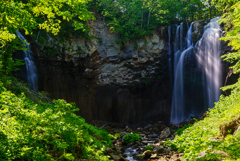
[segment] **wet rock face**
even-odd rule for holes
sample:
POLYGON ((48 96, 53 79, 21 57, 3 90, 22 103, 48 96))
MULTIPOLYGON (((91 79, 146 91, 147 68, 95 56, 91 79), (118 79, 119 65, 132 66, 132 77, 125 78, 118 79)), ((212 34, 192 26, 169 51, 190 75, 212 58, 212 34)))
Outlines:
POLYGON ((64 99, 70 102, 75 102, 77 107, 81 110, 77 113, 87 120, 99 120, 123 123, 137 123, 148 120, 157 119, 168 121, 170 113, 170 99, 171 97, 166 54, 167 52, 167 28, 163 27, 156 30, 153 35, 137 40, 125 42, 124 46, 120 48, 119 39, 119 35, 110 32, 107 26, 100 19, 89 23, 91 30, 90 34, 97 38, 93 39, 78 38, 74 36, 68 41, 72 43, 60 44, 56 38, 49 37, 45 44, 41 45, 35 43, 32 45, 35 55, 35 61, 37 65, 39 74, 39 91, 47 91, 55 99, 64 99), (46 56, 43 50, 51 50, 51 56, 46 56), (53 50, 54 45, 58 50, 53 50))
MULTIPOLYGON (((72 63, 62 62, 43 59, 38 59, 37 63, 39 75, 39 89, 50 93, 51 97, 56 99, 61 98, 66 100, 69 102, 75 102, 77 106, 80 110, 78 114, 88 120, 100 120, 125 123, 138 123, 147 120, 162 118, 160 119, 167 121, 169 113, 170 104, 169 103, 170 93, 167 82, 167 78, 162 77, 154 79, 143 79, 141 74, 135 75, 135 79, 140 81, 131 83, 122 80, 122 86, 120 81, 115 81, 113 77, 110 77, 109 83, 105 83, 103 78, 99 83, 99 69, 96 63, 96 68, 85 68, 84 66, 91 65, 91 61, 83 60, 79 66, 76 66, 72 63)), ((129 69, 125 66, 124 69, 129 69)), ((133 71, 136 72, 140 71, 133 71)))
POLYGON ((193 42, 195 45, 197 41, 200 40, 204 31, 204 26, 208 24, 210 21, 210 19, 206 20, 204 20, 194 21, 192 28, 192 34, 193 42))
POLYGON ((144 38, 126 42, 120 47, 118 34, 111 33, 107 26, 100 20, 88 22, 91 29, 90 34, 96 38, 94 39, 78 38, 76 35, 71 37, 67 43, 63 44, 59 43, 58 39, 49 37, 44 44, 40 45, 35 43, 32 44, 32 48, 35 55, 35 60, 39 74, 39 90, 49 92, 52 98, 58 99, 61 98, 71 102, 75 102, 80 111, 77 113, 87 120, 99 120, 126 123, 139 123, 143 121, 156 119, 165 121, 169 121, 171 106, 171 96, 167 56, 168 42, 167 27, 163 27, 156 29, 152 35, 144 38), (51 50, 51 56, 44 55, 44 50, 51 50), (55 46, 59 50, 52 50, 55 46))

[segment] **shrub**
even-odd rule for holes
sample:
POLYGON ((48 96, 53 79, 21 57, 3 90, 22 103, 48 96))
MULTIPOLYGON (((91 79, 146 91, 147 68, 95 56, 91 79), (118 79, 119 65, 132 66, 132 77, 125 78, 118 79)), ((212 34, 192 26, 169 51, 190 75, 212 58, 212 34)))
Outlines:
POLYGON ((184 152, 183 160, 196 160, 197 157, 200 160, 222 160, 224 159, 229 160, 233 160, 240 157, 240 150, 239 152, 240 144, 240 129, 236 130, 233 134, 229 133, 224 136, 221 134, 220 127, 224 126, 240 117, 240 89, 233 89, 230 96, 221 96, 219 102, 216 103, 214 108, 209 110, 206 117, 202 120, 194 123, 191 127, 184 127, 184 131, 180 130, 178 131, 183 134, 176 136, 173 142, 169 145, 173 144, 177 147, 179 152, 184 152))
POLYGON ((130 144, 128 143, 133 143, 137 141, 141 141, 141 138, 142 136, 138 134, 134 133, 129 133, 123 136, 123 143, 130 144))
POLYGON ((111 146, 111 136, 104 130, 85 123, 85 120, 79 116, 77 116, 74 112, 78 110, 73 104, 67 103, 63 100, 53 100, 53 104, 41 102, 40 104, 36 104, 31 100, 27 98, 23 93, 17 96, 11 92, 2 87, 1 86, 0 101, 0 160, 74 160, 82 158, 91 158, 95 160, 109 160, 108 157, 103 154, 105 148, 111 146))
POLYGON ((145 148, 145 150, 153 150, 153 147, 149 145, 146 145, 145 148))

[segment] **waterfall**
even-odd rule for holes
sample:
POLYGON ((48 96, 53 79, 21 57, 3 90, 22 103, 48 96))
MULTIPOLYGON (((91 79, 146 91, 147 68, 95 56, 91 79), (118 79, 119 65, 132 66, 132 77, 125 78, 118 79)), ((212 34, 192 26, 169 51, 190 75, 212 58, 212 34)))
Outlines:
POLYGON ((169 38, 168 43, 168 60, 169 72, 170 80, 171 92, 172 90, 172 84, 173 80, 172 75, 172 57, 171 59, 172 55, 171 42, 171 26, 168 26, 168 36, 169 36, 168 40, 169 38))
POLYGON ((26 66, 27 75, 27 79, 28 87, 33 90, 36 91, 37 91, 38 84, 38 80, 36 67, 33 61, 32 54, 32 50, 31 52, 30 46, 27 42, 23 35, 18 31, 16 33, 18 37, 22 40, 23 45, 25 46, 26 50, 23 50, 24 54, 24 58, 26 66))
POLYGON ((184 32, 183 21, 180 25, 180 51, 183 51, 184 49, 184 37, 183 32, 184 34, 183 30, 184 32))
POLYGON ((219 39, 221 36, 221 32, 218 22, 217 24, 218 17, 213 19, 204 27, 204 32, 202 38, 200 39, 196 45, 197 51, 196 57, 199 65, 203 72, 204 83, 204 92, 206 97, 208 109, 214 106, 214 102, 218 101, 220 94, 221 94, 219 88, 220 88, 222 83, 221 79, 222 75, 221 62, 222 62, 220 52, 220 43, 219 39))
POLYGON ((174 124, 178 124, 182 122, 187 121, 192 117, 196 117, 201 115, 203 113, 209 108, 211 108, 214 106, 214 102, 218 101, 220 95, 221 77, 222 77, 221 72, 220 44, 219 37, 220 39, 220 31, 219 26, 217 22, 218 18, 214 18, 204 28, 204 32, 202 38, 197 42, 195 46, 193 45, 192 36, 192 28, 193 24, 192 22, 187 32, 186 39, 183 38, 183 27, 182 23, 177 27, 176 31, 174 51, 174 82, 172 100, 171 115, 170 122, 174 124), (188 47, 184 51, 186 45, 188 47), (185 46, 184 41, 187 42, 185 46))
MULTIPOLYGON (((175 61, 176 65, 174 73, 174 79, 173 96, 172 100, 171 117, 171 123, 177 124, 178 123, 185 121, 185 112, 184 93, 184 64, 187 56, 191 54, 192 54, 193 45, 192 44, 192 34, 191 36, 192 30, 192 24, 194 23, 191 23, 189 30, 188 28, 187 36, 186 41, 187 39, 187 49, 182 52, 178 50, 176 50, 175 57, 176 60, 175 61), (178 60, 178 58, 180 54, 180 58, 178 60)), ((182 40, 183 30, 182 23, 180 26, 180 50, 184 49, 183 48, 182 40)), ((178 27, 177 30, 176 34, 178 34, 178 27)))

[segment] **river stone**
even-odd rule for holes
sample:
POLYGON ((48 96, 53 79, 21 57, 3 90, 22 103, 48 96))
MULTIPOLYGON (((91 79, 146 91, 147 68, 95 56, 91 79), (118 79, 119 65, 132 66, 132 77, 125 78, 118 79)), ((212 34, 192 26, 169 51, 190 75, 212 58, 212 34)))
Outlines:
POLYGON ((166 153, 170 153, 172 150, 169 146, 165 151, 166 153))
POLYGON ((157 159, 157 154, 153 154, 149 157, 152 159, 157 159))
POLYGON ((105 151, 108 153, 113 153, 113 149, 111 148, 107 148, 105 151))
POLYGON ((110 154, 109 154, 114 161, 119 161, 121 157, 112 153, 110 154))
POLYGON ((118 146, 120 147, 115 147, 115 148, 117 152, 118 153, 122 153, 123 149, 123 147, 118 146))
POLYGON ((144 151, 144 153, 138 156, 142 159, 144 158, 145 159, 150 158, 151 155, 155 153, 155 152, 151 150, 148 150, 144 151))
POLYGON ((170 133, 170 127, 169 129, 168 127, 164 129, 160 135, 160 137, 158 138, 163 139, 169 137, 170 133))
POLYGON ((80 161, 93 161, 93 159, 83 159, 80 161))
POLYGON ((125 158, 121 156, 122 157, 118 160, 121 161, 130 161, 125 158))
POLYGON ((163 157, 162 157, 157 160, 158 161, 167 161, 167 159, 163 157))
POLYGON ((149 124, 145 126, 144 129, 145 130, 150 128, 154 126, 151 124, 149 124))
POLYGON ((159 146, 155 147, 155 148, 158 153, 163 153, 164 151, 164 147, 162 146, 159 146))
POLYGON ((171 137, 172 141, 174 139, 177 134, 177 132, 175 132, 171 137))
POLYGON ((147 136, 149 137, 147 138, 156 138, 158 136, 151 134, 147 136))

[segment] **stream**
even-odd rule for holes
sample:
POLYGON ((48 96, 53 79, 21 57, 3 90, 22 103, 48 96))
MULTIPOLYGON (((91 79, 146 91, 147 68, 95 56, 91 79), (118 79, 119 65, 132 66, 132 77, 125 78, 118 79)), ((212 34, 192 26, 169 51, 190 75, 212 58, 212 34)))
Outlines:
MULTIPOLYGON (((166 160, 179 161, 183 154, 174 151, 169 147, 165 146, 164 143, 167 139, 173 139, 176 134, 176 129, 179 127, 171 127, 171 129, 160 122, 153 124, 146 124, 145 126, 136 128, 136 127, 129 128, 128 126, 124 127, 116 127, 116 125, 109 123, 110 124, 105 124, 104 128, 113 135, 117 133, 121 134, 121 137, 116 140, 113 140, 114 147, 108 148, 107 152, 110 156, 112 160, 123 161, 141 161, 150 160, 148 161, 166 160), (135 143, 131 143, 127 144, 123 142, 123 136, 129 133, 134 133, 138 134, 142 136, 141 141, 136 141, 135 143)), ((101 125, 98 127, 103 127, 101 125)), ((173 126, 175 125, 170 125, 173 126)))

